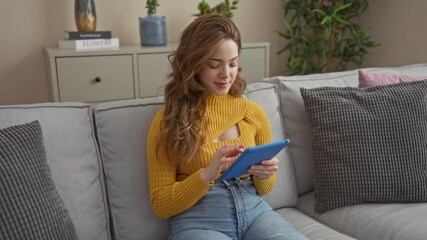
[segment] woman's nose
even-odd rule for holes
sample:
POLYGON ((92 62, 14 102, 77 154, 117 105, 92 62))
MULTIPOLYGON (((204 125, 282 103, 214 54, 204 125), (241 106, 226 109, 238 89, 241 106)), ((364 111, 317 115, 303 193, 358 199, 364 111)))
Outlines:
POLYGON ((227 65, 226 65, 222 67, 221 68, 220 76, 223 77, 229 77, 230 75, 230 67, 227 65))

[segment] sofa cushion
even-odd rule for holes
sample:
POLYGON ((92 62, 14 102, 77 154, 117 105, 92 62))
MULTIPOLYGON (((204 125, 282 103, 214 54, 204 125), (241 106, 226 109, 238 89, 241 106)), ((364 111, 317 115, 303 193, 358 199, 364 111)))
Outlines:
POLYGON ((151 208, 148 182, 146 152, 147 138, 150 126, 153 119, 158 110, 163 106, 163 98, 149 98, 143 99, 119 101, 99 104, 94 110, 98 138, 105 174, 114 239, 168 239, 168 221, 158 219, 154 214, 151 208))
POLYGON ((403 239, 420 240, 425 240, 427 235, 426 220, 427 222, 427 203, 414 203, 410 204, 363 204, 340 208, 329 211, 321 215, 318 220, 340 231, 345 232, 357 239, 376 240, 399 240, 403 239))
POLYGON ((0 200, 0 239, 78 239, 74 226, 62 200, 57 191, 51 176, 45 153, 41 127, 37 120, 27 124, 17 125, 6 128, 0 130, 0 187, 1 191, 0 200))
POLYGON ((298 208, 305 213, 315 218, 320 222, 340 232, 344 232, 349 235, 357 239, 376 240, 399 240, 403 239, 420 240, 424 240, 427 235, 427 228, 425 227, 427 219, 427 203, 388 204, 382 203, 368 203, 344 207, 333 209, 322 214, 317 214, 313 215, 305 210, 314 209, 315 201, 314 192, 310 192, 300 197, 298 208))
POLYGON ((47 161, 57 190, 63 201, 75 226, 76 231, 80 240, 110 240, 108 213, 101 164, 97 151, 97 146, 93 130, 90 105, 81 103, 42 103, 40 104, 18 105, 0 106, 0 128, 27 123, 38 119, 43 130, 43 138, 47 161))
POLYGON ((316 211, 321 213, 334 208, 361 203, 406 203, 427 201, 427 81, 418 81, 379 86, 374 88, 328 87, 301 90, 312 131, 313 141, 316 211))
MULTIPOLYGON (((264 196, 267 201, 273 209, 285 207, 293 207, 297 205, 298 193, 297 195, 295 177, 291 160, 290 161, 289 153, 285 147, 276 157, 280 160, 276 183, 272 191, 268 195, 264 196)), ((254 83, 248 84, 247 89, 245 94, 246 98, 255 102, 261 106, 265 111, 268 117, 270 123, 272 134, 272 141, 275 141, 284 139, 283 126, 280 110, 280 106, 277 91, 277 87, 273 84, 260 82, 262 83, 254 83)), ((291 140, 291 146, 292 144, 292 138, 291 140)))
POLYGON ((330 227, 307 215, 299 210, 295 208, 282 208, 275 211, 283 216, 296 228, 305 236, 309 239, 324 240, 355 240, 355 238, 350 237, 330 227))
POLYGON ((368 70, 362 69, 358 71, 359 85, 359 87, 372 87, 380 85, 390 84, 395 83, 412 81, 423 80, 427 79, 427 76, 412 76, 396 74, 389 74, 373 72, 368 70))
MULTIPOLYGON (((300 92, 300 87, 311 88, 326 86, 335 86, 344 87, 349 86, 354 87, 358 86, 358 70, 352 70, 348 71, 318 74, 289 76, 278 76, 263 80, 277 85, 280 99, 281 111, 283 119, 285 137, 292 139, 292 144, 286 148, 290 158, 294 167, 294 171, 296 179, 297 189, 299 195, 312 191, 314 186, 313 159, 311 134, 308 120, 300 92)), ((427 64, 415 64, 393 68, 366 68, 371 72, 417 76, 427 76, 427 64)))
POLYGON ((303 102, 300 91, 300 87, 304 87, 308 88, 326 86, 357 86, 357 71, 342 72, 327 74, 318 74, 302 76, 282 77, 281 76, 268 79, 266 81, 274 83, 278 86, 278 91, 280 99, 280 103, 284 126, 283 128, 285 137, 291 139, 292 143, 286 149, 289 157, 293 165, 296 181, 298 194, 303 194, 313 190, 313 157, 309 122, 305 111, 303 102))

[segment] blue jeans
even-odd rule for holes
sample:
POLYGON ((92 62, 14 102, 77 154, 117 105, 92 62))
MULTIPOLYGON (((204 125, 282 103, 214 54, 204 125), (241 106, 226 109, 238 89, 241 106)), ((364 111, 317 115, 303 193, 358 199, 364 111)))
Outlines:
POLYGON ((199 200, 193 207, 173 217, 171 221, 171 225, 170 240, 195 240, 199 239, 208 240, 225 240, 236 239, 240 240, 287 239, 292 240, 307 239, 279 214, 272 210, 272 209, 264 199, 256 194, 256 190, 250 178, 242 179, 236 178, 230 180, 218 181, 210 188, 206 195, 199 200))

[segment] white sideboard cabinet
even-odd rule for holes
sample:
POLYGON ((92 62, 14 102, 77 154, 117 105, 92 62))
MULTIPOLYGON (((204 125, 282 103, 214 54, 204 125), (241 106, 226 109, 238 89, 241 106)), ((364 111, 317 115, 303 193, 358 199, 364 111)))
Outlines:
MULTIPOLYGON (((45 48, 52 97, 52 101, 78 101, 92 103, 163 95, 165 85, 170 79, 172 71, 169 63, 168 56, 174 49, 176 45, 171 44, 163 47, 142 47, 138 45, 123 45, 118 49, 114 49, 83 51, 55 48, 45 48)), ((269 42, 259 42, 255 43, 243 43, 239 64, 245 77, 248 82, 257 82, 269 76, 269 42)))

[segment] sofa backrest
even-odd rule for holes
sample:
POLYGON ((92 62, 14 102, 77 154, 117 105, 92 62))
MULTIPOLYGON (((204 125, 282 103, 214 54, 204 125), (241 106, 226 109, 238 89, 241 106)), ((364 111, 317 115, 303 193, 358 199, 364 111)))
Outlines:
MULTIPOLYGON (((314 186, 313 159, 311 130, 300 91, 300 87, 311 88, 326 86, 349 87, 358 87, 358 70, 351 70, 349 71, 335 72, 331 73, 291 76, 281 76, 264 79, 265 82, 273 83, 277 85, 280 99, 281 113, 283 114, 284 132, 285 137, 291 139, 292 144, 288 146, 289 155, 293 165, 296 179, 297 189, 299 195, 312 191, 314 186)), ((366 70, 379 73, 396 74, 415 76, 427 76, 427 64, 415 64, 406 66, 394 68, 367 68, 366 70)))
POLYGON ((146 151, 147 137, 151 123, 156 113, 163 106, 163 100, 160 98, 148 98, 146 99, 130 100, 114 102, 104 103, 97 106, 94 111, 94 116, 96 123, 97 135, 106 178, 106 182, 112 228, 113 239, 127 240, 134 239, 168 239, 168 222, 158 219, 151 210, 148 182, 146 151))
POLYGON ((0 128, 26 123, 38 120, 42 128, 42 132, 48 165, 57 189, 67 209, 74 224, 80 240, 111 240, 109 225, 108 212, 104 184, 104 179, 94 131, 91 110, 89 104, 77 103, 44 103, 42 104, 0 106, 0 128))
MULTIPOLYGON (((168 222, 158 219, 152 212, 149 195, 146 155, 146 145, 148 132, 153 118, 157 112, 163 105, 163 98, 148 98, 144 99, 120 101, 100 104, 94 110, 94 116, 96 123, 97 133, 105 174, 114 239, 167 239, 168 229, 168 222)), ((267 83, 248 84, 246 96, 249 100, 255 101, 265 109, 270 121, 274 140, 283 139, 282 121, 279 109, 277 90, 275 85, 267 83)), ((292 166, 286 151, 282 151, 278 157, 281 159, 280 168, 276 185, 272 192, 265 197, 273 208, 279 208, 289 206, 296 206, 297 200, 296 186, 292 166)))
MULTIPOLYGON (((264 197, 273 209, 276 209, 286 207, 296 207, 298 198, 297 189, 295 178, 294 169, 287 147, 276 156, 280 160, 276 183, 272 191, 264 197)), ((259 104, 265 111, 268 117, 270 123, 272 134, 272 141, 275 141, 285 139, 283 128, 283 123, 278 91, 277 85, 272 84, 259 82, 261 83, 254 83, 248 84, 245 95, 246 98, 259 104)))

